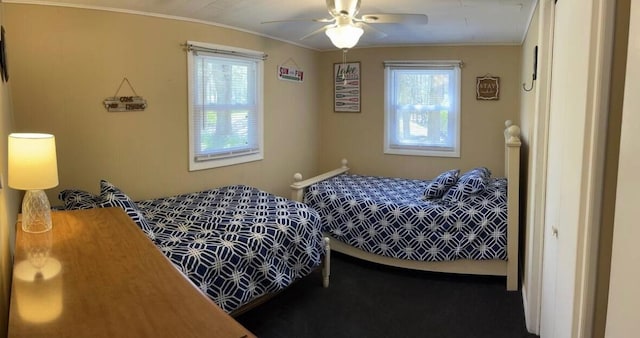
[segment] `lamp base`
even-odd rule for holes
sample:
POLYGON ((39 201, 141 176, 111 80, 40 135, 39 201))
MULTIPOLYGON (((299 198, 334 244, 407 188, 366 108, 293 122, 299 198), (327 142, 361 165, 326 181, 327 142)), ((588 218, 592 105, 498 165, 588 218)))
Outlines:
POLYGON ((39 233, 48 231, 52 229, 51 210, 50 204, 44 190, 27 190, 23 199, 22 206, 22 227, 23 231, 33 233, 39 233))

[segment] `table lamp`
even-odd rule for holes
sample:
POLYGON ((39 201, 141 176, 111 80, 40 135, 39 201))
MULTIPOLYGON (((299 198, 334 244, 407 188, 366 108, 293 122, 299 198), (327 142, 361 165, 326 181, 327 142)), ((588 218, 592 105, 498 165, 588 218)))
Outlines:
POLYGON ((26 232, 43 232, 51 230, 52 226, 51 215, 51 207, 44 190, 58 186, 57 160, 56 156, 55 137, 50 134, 24 133, 13 133, 8 136, 8 185, 12 188, 26 191, 22 204, 22 229, 26 232))

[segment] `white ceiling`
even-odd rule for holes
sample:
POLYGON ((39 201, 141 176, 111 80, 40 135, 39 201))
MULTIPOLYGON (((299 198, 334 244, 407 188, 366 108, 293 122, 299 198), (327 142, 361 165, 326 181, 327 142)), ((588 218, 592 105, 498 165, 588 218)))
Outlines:
MULTIPOLYGON (((381 38, 370 31, 366 31, 357 46, 425 45, 430 44, 521 44, 537 0, 361 0, 360 14, 399 13, 426 14, 429 19, 428 25, 374 24, 376 29, 385 33, 385 37, 381 38)), ((297 19, 331 18, 326 7, 325 0, 52 0, 44 1, 22 0, 4 0, 5 3, 33 3, 140 12, 185 18, 228 26, 290 42, 318 50, 326 50, 335 49, 324 34, 317 34, 302 41, 301 38, 327 24, 308 21, 262 24, 263 21, 297 19)))

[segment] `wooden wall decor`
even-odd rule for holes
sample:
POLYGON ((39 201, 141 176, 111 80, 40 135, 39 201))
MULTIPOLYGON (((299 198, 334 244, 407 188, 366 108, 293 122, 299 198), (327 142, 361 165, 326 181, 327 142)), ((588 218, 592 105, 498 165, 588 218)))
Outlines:
POLYGON ((125 76, 120 84, 115 94, 111 97, 107 97, 104 101, 105 108, 110 112, 142 111, 144 111, 147 105, 146 100, 142 97, 138 95, 133 87, 125 76), (134 96, 118 96, 118 94, 125 81, 127 83, 134 94, 134 96))
POLYGON ((476 78, 476 100, 499 100, 499 87, 500 77, 495 77, 488 75, 476 78))

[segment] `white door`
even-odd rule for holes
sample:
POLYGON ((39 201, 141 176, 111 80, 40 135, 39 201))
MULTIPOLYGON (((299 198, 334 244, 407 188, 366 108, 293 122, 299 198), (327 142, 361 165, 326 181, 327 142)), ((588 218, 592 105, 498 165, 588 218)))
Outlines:
MULTIPOLYGON (((550 106, 549 130, 545 216, 542 285, 542 303, 540 335, 544 337, 571 337, 558 334, 566 331, 562 324, 566 319, 558 320, 558 306, 562 303, 573 303, 571 293, 567 294, 559 293, 557 284, 559 259, 558 247, 560 241, 569 242, 571 235, 571 224, 562 224, 562 215, 568 211, 563 204, 568 198, 563 192, 566 178, 563 169, 571 166, 574 160, 566 158, 569 137, 575 139, 576 135, 571 134, 578 128, 568 128, 567 116, 577 114, 568 106, 570 100, 579 93, 577 86, 570 86, 573 50, 566 48, 571 42, 571 25, 567 22, 568 1, 562 1, 555 7, 555 17, 550 106)), ((561 269, 571 269, 571 266, 564 265, 561 269)))
POLYGON ((590 316, 583 311, 586 307, 585 293, 589 291, 590 286, 584 284, 590 271, 587 267, 592 263, 585 262, 584 249, 593 236, 594 221, 592 216, 597 210, 592 207, 600 197, 596 196, 597 166, 601 164, 599 149, 604 143, 602 127, 594 123, 602 113, 601 101, 593 96, 607 92, 603 88, 602 60, 604 43, 598 38, 608 30, 598 20, 607 15, 606 0, 560 0, 556 3, 555 14, 551 87, 545 212, 540 336, 544 338, 568 338, 582 336, 584 320, 590 316))

